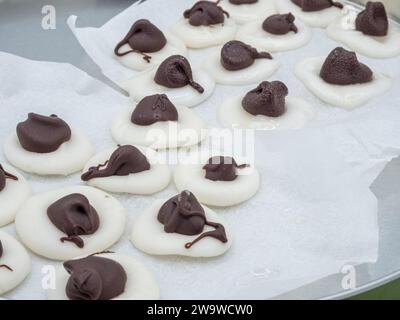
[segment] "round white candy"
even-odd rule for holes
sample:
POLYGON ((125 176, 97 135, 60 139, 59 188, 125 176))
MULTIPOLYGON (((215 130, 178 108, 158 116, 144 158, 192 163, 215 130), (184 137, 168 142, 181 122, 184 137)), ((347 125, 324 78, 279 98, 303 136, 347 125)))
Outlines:
POLYGON ((16 217, 15 224, 17 232, 21 240, 26 246, 39 255, 55 260, 66 260, 103 251, 111 247, 114 243, 118 241, 124 231, 126 219, 126 212, 122 205, 116 199, 104 192, 94 188, 85 186, 76 186, 42 193, 31 197, 22 207, 18 212, 16 217), (84 242, 84 247, 80 248, 71 242, 61 242, 60 238, 67 236, 53 224, 48 217, 47 212, 48 207, 56 201, 63 197, 74 193, 78 193, 84 195, 88 199, 90 204, 97 212, 100 222, 98 230, 93 234, 80 236, 84 242))
POLYGON ((269 15, 276 14, 277 12, 274 1, 270 0, 260 0, 255 3, 250 4, 246 4, 236 5, 229 2, 229 0, 222 0, 219 4, 224 10, 228 12, 231 18, 235 20, 238 24, 242 24, 256 20, 269 15))
POLYGON ((0 258, 0 265, 6 265, 14 271, 7 270, 9 269, 2 267, 0 269, 0 295, 1 295, 13 289, 19 285, 27 276, 31 270, 31 259, 26 250, 19 242, 7 233, 3 231, 0 231, 0 240, 2 244, 3 248, 3 254, 0 258))
MULTIPOLYGON (((124 293, 111 300, 155 300, 160 298, 160 291, 156 280, 153 274, 140 262, 130 256, 116 253, 102 253, 95 256, 113 260, 120 264, 127 274, 127 280, 124 293)), ((56 271, 56 288, 47 290, 48 299, 53 300, 67 300, 69 299, 66 294, 66 286, 70 276, 64 267, 59 267, 56 271)))

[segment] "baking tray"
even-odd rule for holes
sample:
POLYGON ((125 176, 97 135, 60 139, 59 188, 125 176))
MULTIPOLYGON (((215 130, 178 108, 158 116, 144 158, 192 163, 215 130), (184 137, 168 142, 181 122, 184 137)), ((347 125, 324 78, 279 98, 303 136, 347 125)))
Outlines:
MULTIPOLYGON (((0 0, 0 38, 8 41, 0 41, 0 51, 9 52, 29 59, 62 62, 68 62, 87 72, 92 76, 119 90, 113 83, 103 76, 99 69, 85 53, 67 26, 65 21, 70 14, 79 14, 79 26, 100 26, 112 17, 138 0, 87 0, 83 1, 75 0, 66 1, 62 0, 0 0), (41 26, 42 15, 41 10, 44 5, 53 5, 56 9, 56 30, 43 30, 41 26)), ((400 159, 394 159, 385 169, 372 186, 372 190, 378 199, 379 203, 379 216, 380 240, 378 261, 373 264, 364 264, 356 267, 356 289, 342 290, 342 280, 345 274, 336 274, 297 289, 276 298, 291 299, 341 299, 375 288, 400 277, 400 217, 398 213, 400 205, 400 159)), ((385 2, 394 19, 400 22, 400 0, 386 0, 385 2)))

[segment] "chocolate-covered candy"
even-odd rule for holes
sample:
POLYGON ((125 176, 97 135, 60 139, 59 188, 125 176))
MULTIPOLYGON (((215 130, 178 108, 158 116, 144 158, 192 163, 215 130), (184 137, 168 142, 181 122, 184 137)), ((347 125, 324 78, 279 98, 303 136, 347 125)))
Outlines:
POLYGON ((234 181, 237 177, 237 168, 244 168, 248 166, 246 164, 238 165, 235 160, 231 157, 225 156, 216 156, 209 158, 208 163, 202 167, 205 171, 205 178, 214 181, 234 181))
POLYGON ((148 20, 144 19, 140 19, 133 24, 131 28, 127 34, 117 45, 114 50, 114 53, 118 56, 123 56, 129 53, 134 52, 138 53, 143 54, 143 58, 148 62, 150 61, 151 57, 143 53, 151 53, 160 51, 166 44, 167 40, 164 35, 162 31, 160 30, 153 24, 148 20), (129 44, 131 50, 126 51, 121 53, 119 50, 124 44, 129 44))
POLYGON ((72 242, 80 248, 84 248, 84 242, 80 235, 89 235, 94 233, 98 230, 99 224, 99 217, 95 209, 90 204, 87 198, 81 194, 75 193, 63 197, 49 206, 47 210, 47 214, 51 222, 61 231, 68 236, 60 238, 61 242, 68 241, 72 242))
POLYGON ((205 1, 199 1, 194 4, 192 8, 184 11, 184 17, 189 20, 189 23, 194 26, 207 26, 212 25, 219 24, 224 22, 225 16, 229 17, 229 14, 220 7, 217 2, 205 1))
POLYGON ((320 77, 325 81, 331 84, 340 85, 360 84, 372 81, 373 77, 373 73, 369 67, 359 62, 355 53, 348 51, 341 47, 337 47, 327 57, 320 71, 320 77))
POLYGON ((207 221, 204 210, 201 205, 192 193, 186 190, 170 199, 161 206, 158 215, 158 221, 164 225, 164 231, 168 233, 177 233, 190 236, 201 234, 193 241, 185 244, 185 247, 188 249, 197 242, 206 237, 212 237, 224 243, 228 242, 223 225, 207 221), (207 225, 213 227, 215 230, 203 233, 204 227, 207 225))
POLYGON ((164 86, 168 88, 180 88, 189 85, 193 87, 197 92, 201 93, 205 92, 202 86, 194 81, 191 67, 187 59, 180 55, 172 55, 162 62, 158 68, 154 79, 157 84, 164 86))
POLYGON ((240 41, 234 40, 228 42, 222 47, 221 52, 221 63, 224 68, 230 71, 235 71, 240 70, 246 68, 250 66, 254 63, 255 59, 272 59, 272 57, 269 53, 265 52, 259 52, 254 48, 240 41))
POLYGON ((178 113, 175 107, 165 94, 156 94, 154 95, 148 96, 142 99, 137 105, 131 116, 131 122, 135 124, 145 126, 153 124, 157 122, 164 121, 178 121, 178 113))
POLYGON ((127 279, 127 275, 123 267, 114 260, 93 255, 85 258, 75 260, 71 260, 64 262, 63 266, 70 275, 66 287, 66 294, 69 299, 74 300, 110 300, 122 294, 125 290, 127 279))
POLYGON ((125 146, 120 146, 111 154, 110 159, 103 164, 99 164, 98 166, 94 167, 90 167, 88 171, 82 174, 81 178, 84 182, 94 178, 100 178, 114 176, 126 176, 130 174, 141 172, 150 169, 150 165, 145 155, 137 148, 133 146, 129 145, 123 145, 125 146))
MULTIPOLYGON (((2 264, 0 262, 0 268, 2 268, 6 269, 10 271, 13 271, 12 268, 11 269, 8 265, 2 264)), ((4 250, 3 252, 3 246, 1 240, 0 241, 0 259, 2 258, 4 250)))
POLYGON ((18 176, 17 178, 16 176, 11 174, 4 170, 4 169, 1 164, 0 167, 0 191, 1 191, 5 188, 6 184, 6 179, 18 180, 18 176))
POLYGON ((380 2, 375 2, 369 1, 366 5, 366 9, 359 13, 356 19, 356 30, 360 31, 366 35, 377 36, 387 36, 389 24, 387 15, 384 4, 380 2))
POLYGON ((279 81, 271 81, 273 82, 264 81, 258 85, 258 87, 252 90, 246 94, 242 101, 242 107, 248 112, 253 115, 264 115, 270 117, 278 117, 285 113, 286 110, 285 105, 285 98, 288 94, 288 89, 285 84, 279 81))
POLYGON ((52 115, 48 117, 34 113, 28 113, 28 119, 18 124, 16 130, 19 141, 23 148, 28 151, 38 153, 47 153, 55 151, 65 142, 69 141, 71 137, 71 130, 67 123, 55 115, 52 115))
POLYGON ((309 12, 319 11, 325 9, 329 8, 333 6, 342 9, 343 5, 339 2, 330 0, 291 0, 291 1, 302 9, 302 11, 309 12))
POLYGON ((229 2, 235 5, 249 4, 253 4, 258 2, 258 0, 229 0, 229 2))
POLYGON ((263 30, 264 30, 269 33, 277 35, 284 35, 292 31, 297 34, 298 30, 298 29, 294 23, 295 19, 294 15, 290 13, 286 14, 278 14, 272 15, 265 19, 262 25, 263 30))

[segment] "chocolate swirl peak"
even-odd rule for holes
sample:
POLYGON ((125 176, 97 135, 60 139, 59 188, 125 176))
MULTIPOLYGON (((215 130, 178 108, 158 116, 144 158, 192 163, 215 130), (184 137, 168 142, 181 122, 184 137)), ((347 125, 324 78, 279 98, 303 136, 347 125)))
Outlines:
POLYGON ((194 81, 191 67, 187 59, 180 55, 174 55, 169 57, 161 63, 156 72, 154 80, 158 84, 168 88, 180 88, 189 85, 193 87, 197 92, 201 93, 205 92, 202 86, 194 81))
MULTIPOLYGON (((4 264, 0 264, 0 268, 3 268, 9 270, 9 271, 13 271, 13 269, 9 267, 10 266, 4 264)), ((0 260, 3 255, 3 246, 1 240, 0 241, 0 260)))
POLYGON ((127 275, 123 267, 114 260, 93 255, 85 258, 75 260, 71 260, 64 262, 63 266, 70 275, 66 287, 66 294, 70 300, 109 300, 118 296, 124 292, 127 280, 127 275))
POLYGON ((294 15, 290 13, 286 14, 277 14, 269 16, 266 20, 264 20, 262 27, 266 32, 277 35, 284 35, 292 31, 297 34, 298 30, 298 29, 294 23, 295 19, 294 15))
POLYGON ((338 85, 347 85, 364 83, 372 81, 373 77, 373 73, 369 67, 359 62, 355 53, 348 51, 341 47, 337 47, 327 57, 320 71, 320 77, 328 83, 338 85))
POLYGON ((140 19, 133 24, 131 28, 127 34, 117 45, 114 50, 114 53, 118 56, 123 56, 129 53, 134 52, 142 54, 144 59, 148 62, 150 62, 151 56, 144 54, 145 53, 151 53, 160 51, 166 44, 167 40, 161 30, 160 30, 153 24, 148 20, 144 19, 140 19), (129 45, 131 49, 122 53, 118 50, 125 44, 129 45))
POLYGON ((248 112, 253 115, 264 115, 270 117, 278 117, 285 113, 286 110, 285 105, 285 98, 288 94, 288 89, 285 84, 279 81, 271 81, 273 82, 264 81, 256 88, 252 90, 246 94, 242 101, 242 107, 248 112))
POLYGON ((221 52, 221 63, 224 68, 230 71, 235 71, 240 70, 246 68, 250 66, 254 63, 255 59, 272 59, 272 57, 269 53, 265 52, 259 52, 254 48, 240 41, 234 40, 228 42, 222 47, 221 52))
POLYGON ((356 20, 356 30, 360 31, 366 35, 377 36, 386 36, 388 32, 389 23, 385 7, 382 2, 375 2, 369 1, 366 5, 366 9, 359 13, 356 20))
POLYGON ((204 210, 202 206, 191 192, 186 190, 170 199, 161 206, 158 215, 158 221, 164 225, 164 231, 168 233, 177 233, 190 236, 197 235, 201 235, 191 242, 185 244, 185 248, 189 249, 197 242, 206 237, 212 237, 224 243, 228 242, 224 226, 218 223, 214 223, 207 220, 204 210), (215 230, 202 233, 206 225, 215 228, 215 230))
POLYGON ((329 8, 333 6, 342 9, 344 5, 339 2, 330 0, 291 0, 291 1, 302 9, 302 11, 309 12, 319 11, 325 9, 329 8))
POLYGON ((126 176, 130 174, 141 172, 150 169, 150 165, 145 155, 137 148, 133 146, 129 145, 123 145, 125 146, 120 146, 111 154, 110 159, 103 164, 99 164, 98 166, 94 167, 90 167, 88 171, 82 174, 81 178, 84 182, 94 178, 100 178, 114 176, 126 176))
POLYGON ((81 194, 75 193, 63 197, 49 206, 47 210, 47 214, 51 222, 61 231, 68 236, 60 238, 61 242, 68 241, 72 242, 80 248, 84 247, 84 240, 78 236, 83 235, 89 235, 96 232, 99 226, 99 217, 95 209, 90 204, 87 198, 81 194))
POLYGON ((241 169, 247 167, 247 164, 238 165, 235 160, 231 157, 225 156, 216 156, 209 158, 208 163, 202 167, 206 171, 205 178, 214 181, 234 181, 237 177, 237 168, 241 169))
POLYGON ((18 124, 16 129, 18 138, 20 143, 25 150, 38 153, 49 153, 55 151, 65 142, 69 141, 71 137, 71 130, 67 123, 55 115, 52 115, 48 117, 34 113, 28 113, 28 119, 18 124))
POLYGON ((175 107, 165 94, 156 94, 154 95, 148 96, 142 99, 137 105, 131 116, 131 122, 138 125, 145 126, 153 124, 157 122, 164 121, 178 121, 178 113, 175 107))
POLYGON ((229 17, 229 14, 225 11, 218 5, 219 1, 218 2, 204 1, 199 1, 194 4, 192 8, 184 11, 184 18, 188 19, 190 24, 194 26, 207 26, 212 25, 219 24, 224 22, 225 16, 229 17))
POLYGON ((17 180, 18 180, 18 177, 9 173, 3 169, 2 165, 0 165, 0 191, 1 191, 5 188, 6 184, 6 179, 17 180))
POLYGON ((258 2, 258 0, 229 0, 229 2, 235 5, 249 4, 253 4, 258 2))

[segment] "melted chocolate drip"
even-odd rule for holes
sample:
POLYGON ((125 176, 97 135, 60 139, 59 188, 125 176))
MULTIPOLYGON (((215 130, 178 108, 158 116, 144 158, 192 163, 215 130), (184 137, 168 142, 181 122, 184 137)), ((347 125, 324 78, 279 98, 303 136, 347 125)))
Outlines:
POLYGON ((154 95, 148 96, 142 99, 137 105, 131 116, 131 122, 135 124, 145 126, 150 125, 157 122, 164 121, 178 121, 178 114, 177 110, 165 94, 156 94, 154 95))
POLYGON ((115 298, 124 292, 127 280, 127 275, 123 267, 114 260, 102 257, 92 255, 85 258, 74 260, 65 261, 63 265, 70 275, 69 279, 66 286, 66 293, 69 299, 74 300, 107 300, 115 298))
POLYGON ((229 0, 229 2, 235 5, 249 4, 253 4, 258 2, 258 0, 229 0))
POLYGON ((173 55, 168 58, 162 62, 158 68, 154 79, 157 84, 170 88, 179 88, 189 85, 193 87, 197 92, 201 93, 205 92, 202 86, 194 81, 193 78, 191 66, 186 58, 180 55, 173 55))
POLYGON ((225 18, 225 14, 229 19, 229 14, 225 11, 218 5, 219 1, 218 2, 204 1, 199 1, 194 4, 192 8, 185 11, 183 15, 187 19, 189 19, 189 23, 194 26, 206 26, 218 24, 223 23, 225 18))
POLYGON ((291 0, 291 1, 302 9, 302 11, 309 12, 319 11, 325 9, 329 8, 333 6, 342 9, 344 5, 339 2, 330 0, 291 0))
POLYGON ((264 81, 256 88, 252 90, 246 94, 242 101, 242 107, 248 112, 253 115, 264 115, 270 117, 278 117, 285 113, 285 98, 288 93, 288 89, 285 84, 279 81, 271 81, 273 82, 264 81))
POLYGON ((297 34, 298 30, 298 29, 294 23, 295 19, 294 15, 290 13, 286 14, 277 14, 269 16, 263 23, 262 27, 266 32, 277 35, 284 35, 292 31, 297 34))
POLYGON ((228 242, 224 226, 218 223, 207 221, 204 210, 201 205, 192 193, 186 190, 173 197, 163 204, 158 213, 158 221, 164 225, 164 231, 168 233, 177 233, 191 236, 201 234, 193 241, 185 244, 185 248, 189 249, 189 248, 202 239, 206 237, 212 237, 224 243, 228 242), (203 232, 205 225, 215 228, 215 230, 200 234, 203 232))
POLYGON ((320 73, 320 77, 327 82, 331 84, 342 85, 346 85, 364 83, 372 81, 373 73, 369 67, 359 62, 355 53, 348 51, 341 47, 337 47, 329 54, 322 67, 320 73))
MULTIPOLYGON (((13 271, 13 269, 9 267, 10 266, 4 264, 0 264, 0 268, 4 268, 10 271, 13 271)), ((1 240, 0 241, 0 258, 2 257, 4 250, 3 252, 3 248, 1 240)))
POLYGON ((16 129, 18 138, 20 143, 25 150, 38 153, 47 153, 55 151, 65 142, 70 140, 71 136, 71 130, 67 123, 55 115, 52 115, 48 117, 33 113, 28 113, 28 119, 18 124, 16 129))
POLYGON ((0 191, 1 191, 5 188, 6 184, 6 179, 9 179, 17 181, 18 179, 18 177, 9 173, 3 169, 2 165, 0 165, 0 191))
POLYGON ((120 146, 111 154, 110 159, 103 164, 99 164, 98 166, 89 168, 89 170, 81 176, 82 181, 87 181, 94 178, 100 178, 114 176, 126 176, 130 174, 141 172, 150 169, 150 165, 145 155, 141 153, 139 149, 133 146, 129 145, 123 145, 125 146, 120 146))
POLYGON ((96 232, 99 226, 99 217, 95 209, 90 204, 87 198, 83 194, 74 193, 66 196, 58 200, 48 207, 47 214, 51 222, 60 230, 68 236, 60 238, 61 242, 68 241, 72 242, 80 248, 84 248, 84 241, 78 236, 92 234, 96 232))
POLYGON ((366 35, 377 36, 386 36, 388 32, 389 23, 385 7, 382 2, 375 2, 369 1, 366 5, 366 9, 359 13, 356 20, 356 30, 360 31, 366 35))
POLYGON ((114 50, 114 53, 118 56, 123 56, 129 53, 134 52, 139 53, 143 55, 143 59, 150 63, 151 58, 152 57, 144 53, 151 53, 159 51, 166 45, 167 41, 164 35, 161 30, 160 30, 148 20, 144 19, 140 19, 133 24, 131 28, 127 34, 117 45, 114 50), (120 54, 119 50, 124 44, 128 44, 132 49, 127 51, 120 54))
POLYGON ((222 47, 221 52, 221 63, 224 68, 230 71, 235 71, 240 70, 246 68, 250 66, 254 63, 255 59, 272 59, 272 57, 269 53, 265 52, 259 52, 254 48, 240 41, 234 40, 228 42, 222 47))
POLYGON ((202 167, 206 171, 205 178, 214 181, 234 181, 237 177, 236 170, 237 168, 241 169, 247 167, 247 164, 238 165, 235 160, 231 157, 225 156, 214 156, 209 159, 207 164, 202 167))

